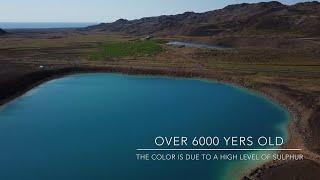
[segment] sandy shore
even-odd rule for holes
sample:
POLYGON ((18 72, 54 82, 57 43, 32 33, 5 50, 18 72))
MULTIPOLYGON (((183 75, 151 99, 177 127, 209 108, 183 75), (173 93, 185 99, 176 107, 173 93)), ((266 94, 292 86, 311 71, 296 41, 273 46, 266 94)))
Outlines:
MULTIPOLYGON (((279 103, 289 111, 291 115, 291 119, 288 128, 289 135, 287 143, 282 148, 302 148, 301 152, 306 159, 302 161, 277 161, 269 162, 257 168, 248 171, 247 175, 242 178, 245 179, 281 179, 281 177, 287 177, 286 174, 291 176, 294 178, 298 177, 310 179, 320 177, 320 155, 309 148, 314 146, 313 145, 310 139, 311 135, 309 123, 309 118, 319 118, 318 108, 308 108, 302 100, 294 98, 295 93, 286 87, 267 83, 258 85, 249 83, 243 79, 241 75, 235 76, 231 73, 213 72, 202 72, 194 70, 182 70, 163 68, 150 68, 136 67, 114 66, 105 66, 101 67, 97 66, 80 66, 74 67, 63 66, 49 69, 40 69, 33 67, 29 69, 26 73, 19 76, 10 77, 4 80, 0 80, 0 106, 23 94, 43 82, 69 74, 91 72, 116 72, 128 74, 155 75, 161 75, 183 77, 194 77, 220 81, 226 83, 230 83, 234 85, 249 89, 264 95, 276 102, 279 103)), ((280 152, 283 153, 292 153, 290 152, 280 152)))

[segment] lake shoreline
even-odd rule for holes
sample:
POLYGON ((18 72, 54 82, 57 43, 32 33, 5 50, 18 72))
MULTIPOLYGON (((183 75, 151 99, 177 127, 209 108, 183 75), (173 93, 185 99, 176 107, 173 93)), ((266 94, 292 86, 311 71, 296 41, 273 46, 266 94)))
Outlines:
MULTIPOLYGON (((220 72, 211 73, 207 72, 201 72, 194 70, 181 70, 162 68, 155 69, 155 68, 132 67, 118 66, 85 66, 69 67, 63 67, 48 69, 39 69, 24 76, 16 79, 9 80, 6 85, 6 89, 1 89, 0 94, 2 95, 0 99, 0 105, 7 103, 16 98, 19 97, 28 91, 41 84, 50 80, 72 74, 83 73, 105 72, 108 73, 119 73, 135 75, 161 75, 173 77, 198 78, 201 78, 230 84, 253 91, 270 99, 285 108, 291 115, 288 126, 288 138, 286 144, 281 148, 300 148, 304 150, 300 153, 305 154, 305 158, 319 163, 319 155, 311 152, 307 147, 306 137, 308 137, 307 133, 303 137, 299 131, 299 126, 302 124, 301 121, 306 121, 308 117, 301 111, 302 107, 289 97, 279 91, 282 87, 274 87, 266 84, 266 87, 256 86, 247 82, 239 77, 235 79, 229 74, 224 74, 220 72)), ((244 176, 243 179, 249 178, 254 179, 259 178, 264 172, 272 170, 291 162, 269 162, 261 166, 248 170, 247 175, 244 176)))

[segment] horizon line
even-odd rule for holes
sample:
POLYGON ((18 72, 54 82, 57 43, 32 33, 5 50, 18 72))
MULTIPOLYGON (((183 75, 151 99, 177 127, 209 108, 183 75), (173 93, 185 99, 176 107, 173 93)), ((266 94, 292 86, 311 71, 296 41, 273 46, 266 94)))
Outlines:
POLYGON ((234 3, 225 5, 221 7, 214 8, 210 10, 197 11, 191 10, 182 11, 182 12, 174 14, 161 14, 153 15, 147 16, 149 15, 131 18, 125 17, 119 17, 112 20, 91 22, 89 21, 85 22, 75 21, 32 21, 1 21, 0 19, 0 23, 112 23, 120 19, 124 19, 129 21, 142 19, 143 18, 147 18, 163 16, 168 16, 184 14, 185 13, 190 12, 199 14, 200 13, 204 13, 212 11, 220 10, 225 8, 228 6, 246 4, 255 4, 264 3, 277 2, 281 4, 286 6, 290 6, 302 3, 307 3, 320 2, 317 0, 302 0, 298 2, 293 3, 289 3, 281 2, 281 0, 261 0, 263 1, 254 2, 250 2, 234 3))
POLYGON ((103 23, 101 22, 97 22, 81 21, 0 21, 0 23, 103 23))

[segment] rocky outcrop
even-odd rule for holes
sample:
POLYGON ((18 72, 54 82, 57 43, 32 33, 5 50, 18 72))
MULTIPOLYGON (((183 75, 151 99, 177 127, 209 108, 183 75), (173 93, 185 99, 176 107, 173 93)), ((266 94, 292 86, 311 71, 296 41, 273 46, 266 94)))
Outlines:
POLYGON ((0 35, 3 35, 7 33, 7 32, 2 29, 0 29, 0 35))
POLYGON ((115 32, 134 35, 144 35, 148 34, 167 35, 187 35, 210 36, 219 34, 238 33, 248 33, 253 34, 257 33, 261 34, 276 33, 289 33, 311 35, 320 35, 320 3, 315 1, 313 2, 306 2, 293 5, 285 5, 275 1, 250 4, 246 3, 240 4, 230 5, 222 9, 201 13, 188 12, 176 15, 166 15, 155 17, 149 17, 130 21, 124 19, 120 19, 112 23, 104 23, 86 28, 86 30, 95 31, 115 32))

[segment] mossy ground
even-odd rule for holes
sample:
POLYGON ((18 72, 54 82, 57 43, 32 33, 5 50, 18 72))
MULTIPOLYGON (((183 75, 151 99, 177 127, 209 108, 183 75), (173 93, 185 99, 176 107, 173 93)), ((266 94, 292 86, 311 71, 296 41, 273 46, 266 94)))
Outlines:
POLYGON ((161 51, 161 47, 159 43, 157 41, 153 40, 133 40, 135 41, 117 42, 109 42, 101 46, 97 52, 93 52, 91 55, 91 59, 96 60, 101 60, 110 58, 123 57, 130 57, 149 56, 154 55, 161 51))

